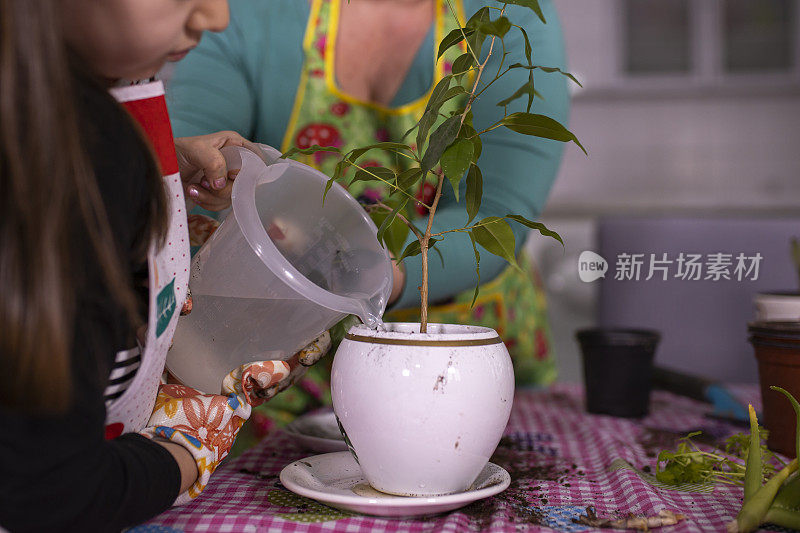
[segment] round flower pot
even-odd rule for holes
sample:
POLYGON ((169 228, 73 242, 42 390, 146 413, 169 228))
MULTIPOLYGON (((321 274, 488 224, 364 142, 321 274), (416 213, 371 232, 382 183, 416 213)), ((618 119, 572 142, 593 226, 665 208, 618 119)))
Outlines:
POLYGON ((800 321, 800 292, 790 292, 776 292, 758 293, 754 298, 754 304, 756 308, 756 320, 761 321, 769 321, 792 322, 800 321))
POLYGON ((796 397, 800 399, 800 322, 754 322, 749 325, 750 341, 753 346, 758 363, 760 385, 763 410, 763 426, 769 430, 768 448, 790 457, 796 456, 795 436, 796 426, 796 416, 788 399, 778 392, 771 390, 770 386, 782 387, 796 397))
POLYGON ((513 400, 514 380, 512 364, 506 348, 494 330, 485 327, 429 324, 427 334, 419 334, 419 323, 387 323, 385 331, 377 331, 361 326, 351 328, 337 350, 333 364, 331 384, 334 410, 345 438, 370 485, 377 490, 395 495, 426 496, 450 494, 468 489, 486 464, 497 446, 508 421, 513 400))
POLYGON ((576 335, 582 350, 587 411, 596 414, 604 414, 621 417, 643 417, 649 413, 649 399, 652 386, 651 381, 654 354, 660 337, 657 331, 629 329, 592 328, 578 331, 576 335))

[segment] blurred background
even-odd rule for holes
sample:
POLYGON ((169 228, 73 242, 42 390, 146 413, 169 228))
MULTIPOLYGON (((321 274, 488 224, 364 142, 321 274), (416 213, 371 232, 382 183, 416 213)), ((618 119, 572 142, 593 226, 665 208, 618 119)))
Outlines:
MULTIPOLYGON (((561 382, 582 382, 582 365, 574 331, 594 325, 653 328, 663 333, 655 363, 683 372, 730 382, 757 382, 756 361, 747 338, 747 322, 754 319, 753 296, 760 291, 798 291, 798 274, 790 256, 790 237, 800 235, 800 0, 554 0, 561 18, 570 70, 585 87, 574 86, 569 126, 589 152, 588 158, 572 144, 567 144, 564 159, 541 220, 562 235, 567 247, 533 234, 526 247, 540 269, 548 295, 549 315, 561 382), (676 277, 680 253, 700 255, 706 264, 711 254, 730 255, 729 279, 706 279, 706 270, 695 280, 676 277), (595 251, 609 263, 605 278, 583 283, 578 276, 578 257, 585 250, 595 251), (643 254, 639 279, 615 280, 618 254, 643 254), (737 255, 761 256, 759 271, 739 280, 734 276, 737 255), (651 253, 669 270, 648 279, 651 253)), ((167 66, 160 76, 168 81, 172 70, 167 66)))
POLYGON ((569 145, 542 220, 565 238, 566 250, 544 238, 532 238, 527 246, 540 267, 548 292, 550 316, 561 381, 580 381, 582 372, 574 330, 595 324, 660 328, 665 335, 656 357, 659 364, 728 381, 757 381, 755 360, 747 340, 747 321, 754 316, 752 296, 760 290, 798 290, 797 276, 789 254, 789 237, 800 234, 800 27, 799 0, 605 0, 586 2, 556 0, 565 35, 570 70, 586 87, 575 89, 569 126, 589 151, 588 157, 569 145), (679 253, 728 254, 762 255, 758 279, 687 280, 674 277, 677 270, 645 280, 649 253, 675 261, 679 253), (578 277, 578 258, 583 250, 594 250, 609 262, 605 279, 584 283, 578 277), (644 253, 645 261, 640 280, 614 280, 617 254, 644 253))

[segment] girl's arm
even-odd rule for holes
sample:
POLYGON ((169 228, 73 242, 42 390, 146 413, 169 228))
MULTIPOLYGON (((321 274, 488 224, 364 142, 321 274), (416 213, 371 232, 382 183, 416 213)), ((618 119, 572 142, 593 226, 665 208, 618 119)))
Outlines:
POLYGON ((168 451, 178 465, 180 473, 180 486, 179 493, 185 492, 194 484, 198 477, 198 472, 197 465, 193 457, 186 448, 178 444, 162 440, 155 441, 168 451))
MULTIPOLYGON (((74 261, 68 266, 74 275, 76 299, 70 374, 72 401, 58 413, 36 415, 0 409, 0 526, 11 531, 118 531, 151 518, 172 505, 186 476, 181 475, 180 454, 134 432, 107 440, 121 430, 106 426, 105 392, 116 353, 135 345, 127 315, 102 281, 103 275, 84 229, 76 224, 69 243, 74 261)), ((145 175, 147 154, 120 108, 105 92, 91 85, 79 85, 86 149, 92 162, 94 174, 121 257, 129 263, 132 274, 138 272, 142 259, 133 257, 134 244, 138 239, 147 203, 145 175)), ((29 395, 48 395, 48 390, 30 390, 29 395)))
MULTIPOLYGON (((73 406, 65 414, 33 416, 0 411, 0 448, 3 458, 0 462, 0 526, 12 531, 114 531, 143 522, 170 507, 189 476, 182 474, 180 453, 134 433, 124 435, 112 440, 105 440, 105 410, 103 400, 104 385, 98 378, 99 363, 87 357, 73 365, 73 406)), ((101 344, 111 345, 114 322, 100 320, 84 305, 83 310, 91 320, 91 328, 80 326, 76 349, 88 353, 101 344), (93 326, 99 326, 108 333, 101 332, 93 326)), ((41 395, 47 391, 30 391, 41 395)))

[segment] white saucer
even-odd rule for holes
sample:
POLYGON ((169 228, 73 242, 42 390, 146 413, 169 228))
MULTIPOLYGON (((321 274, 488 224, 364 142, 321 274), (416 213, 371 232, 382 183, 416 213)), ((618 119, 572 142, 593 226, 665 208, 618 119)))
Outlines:
POLYGON ((327 452, 348 451, 347 446, 341 434, 333 411, 306 415, 299 417, 286 426, 283 430, 300 445, 312 451, 321 452, 327 452))
POLYGON ((509 486, 511 479, 507 471, 491 462, 486 465, 471 488, 463 492, 441 496, 421 497, 410 497, 396 496, 379 492, 370 487, 350 452, 338 452, 309 457, 289 464, 280 472, 280 481, 288 489, 295 493, 315 500, 335 508, 365 514, 388 517, 406 517, 436 514, 456 509, 478 500, 500 493, 509 486))

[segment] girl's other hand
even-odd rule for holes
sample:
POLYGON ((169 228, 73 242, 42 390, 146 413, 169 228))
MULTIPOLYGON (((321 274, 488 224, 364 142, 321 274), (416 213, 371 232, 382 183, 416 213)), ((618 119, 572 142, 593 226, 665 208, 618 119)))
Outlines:
POLYGON ((331 344, 330 332, 326 331, 286 361, 262 361, 245 364, 232 371, 224 378, 222 388, 223 394, 237 394, 244 397, 248 404, 256 406, 270 399, 296 382, 304 375, 308 367, 314 364, 329 351, 331 344))
POLYGON ((234 131, 222 131, 216 133, 200 136, 177 138, 175 143, 180 172, 186 199, 209 211, 219 211, 230 207, 233 180, 240 169, 228 169, 220 149, 226 146, 242 146, 259 153, 259 148, 234 131))

